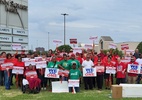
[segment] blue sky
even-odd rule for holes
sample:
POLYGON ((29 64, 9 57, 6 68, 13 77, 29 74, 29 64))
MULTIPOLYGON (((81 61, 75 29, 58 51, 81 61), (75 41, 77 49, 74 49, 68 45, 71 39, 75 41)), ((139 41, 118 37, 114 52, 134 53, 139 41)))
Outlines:
POLYGON ((56 45, 53 44, 53 40, 57 39, 58 40, 63 40, 64 34, 63 36, 64 31, 63 24, 63 17, 60 13, 65 13, 69 14, 66 18, 66 44, 69 44, 69 39, 72 38, 77 38, 78 42, 85 43, 92 43, 89 39, 90 36, 98 36, 100 39, 100 36, 111 36, 114 41, 115 42, 136 41, 141 41, 142 31, 142 0, 29 0, 29 41, 30 39, 29 48, 33 47, 34 48, 38 46, 40 47, 44 47, 46 50, 48 47, 48 33, 49 31, 50 43, 50 48, 55 49, 56 45))

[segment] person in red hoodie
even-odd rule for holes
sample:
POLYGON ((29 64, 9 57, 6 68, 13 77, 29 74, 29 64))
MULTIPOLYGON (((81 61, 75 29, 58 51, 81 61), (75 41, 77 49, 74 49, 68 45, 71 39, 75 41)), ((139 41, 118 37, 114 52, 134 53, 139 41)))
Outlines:
MULTIPOLYGON (((138 74, 136 74, 128 72, 128 83, 131 84, 135 84, 138 76, 138 74)), ((127 69, 129 64, 138 66, 138 64, 135 60, 135 57, 133 56, 131 56, 131 60, 127 65, 127 69)))
MULTIPOLYGON (((111 85, 112 83, 113 85, 113 75, 110 73, 111 74, 105 73, 104 76, 106 89, 110 89, 111 85)), ((107 58, 107 62, 104 62, 105 68, 106 71, 106 67, 114 67, 114 65, 111 61, 111 56, 108 56, 107 58)))
POLYGON ((126 73, 126 64, 122 62, 121 63, 121 58, 119 57, 118 56, 117 61, 115 65, 116 69, 116 84, 120 85, 118 84, 122 83, 125 83, 126 73))
MULTIPOLYGON (((23 63, 22 61, 22 57, 20 56, 18 56, 18 59, 16 63, 15 62, 15 66, 22 67, 25 69, 24 67, 25 67, 24 61, 23 63)), ((18 83, 18 85, 21 89, 22 85, 23 75, 21 75, 17 74, 16 76, 16 80, 18 83)))
POLYGON ((79 53, 77 51, 76 55, 76 59, 80 62, 81 65, 83 61, 82 62, 82 58, 81 58, 79 53))

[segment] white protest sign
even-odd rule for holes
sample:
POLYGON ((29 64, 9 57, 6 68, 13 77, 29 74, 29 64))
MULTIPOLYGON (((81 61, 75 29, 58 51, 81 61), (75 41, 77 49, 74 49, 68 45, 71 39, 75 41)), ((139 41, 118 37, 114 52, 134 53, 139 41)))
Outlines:
POLYGON ((99 38, 96 36, 92 36, 88 39, 92 40, 96 40, 95 41, 99 38))
POLYGON ((69 79, 68 82, 68 87, 79 87, 79 80, 73 80, 69 79))
POLYGON ((53 68, 46 68, 45 73, 45 77, 48 78, 59 78, 59 77, 58 73, 59 69, 53 68))
POLYGON ((26 78, 37 78, 37 72, 33 70, 34 71, 30 70, 32 71, 27 71, 25 72, 26 78))
POLYGON ((139 74, 141 69, 141 66, 134 64, 128 64, 127 72, 130 73, 139 74))
POLYGON ((130 62, 130 60, 126 59, 122 60, 121 61, 121 62, 126 63, 130 62))
POLYGON ((84 45, 85 49, 92 49, 93 47, 93 45, 91 44, 86 44, 84 45))
POLYGON ((133 50, 126 50, 126 54, 129 54, 129 56, 131 52, 133 55, 135 51, 133 50))
POLYGON ((13 69, 13 65, 15 64, 12 63, 5 63, 1 64, 1 70, 6 70, 13 69))
POLYGON ((5 58, 0 58, 0 64, 4 63, 5 58))
POLYGON ((83 77, 96 77, 96 68, 83 68, 83 77))
POLYGON ((21 50, 21 44, 12 44, 12 50, 21 50))
POLYGON ((28 60, 30 60, 30 58, 22 58, 22 62, 24 62, 28 60))
POLYGON ((24 72, 24 67, 14 66, 13 65, 12 73, 15 74, 21 74, 21 76, 24 72))
POLYGON ((78 53, 82 53, 82 48, 78 47, 74 48, 73 47, 73 52, 75 55, 78 51, 78 53))
POLYGON ((113 43, 110 43, 109 45, 109 49, 116 49, 117 47, 117 45, 113 43))
POLYGON ((69 92, 68 83, 67 81, 61 81, 63 82, 59 81, 56 81, 52 82, 52 93, 56 93, 69 92))
POLYGON ((34 66, 35 64, 35 59, 30 59, 25 61, 25 66, 29 66, 30 64, 34 66))
POLYGON ((109 74, 116 74, 116 67, 114 67, 106 66, 106 73, 109 74))
POLYGON ((66 77, 68 77, 69 73, 69 71, 67 70, 61 70, 61 68, 58 72, 58 75, 66 77))
POLYGON ((60 40, 53 40, 53 43, 57 45, 61 44, 63 42, 60 40))
POLYGON ((46 68, 47 66, 46 61, 38 61, 40 62, 35 62, 36 64, 36 69, 46 68))
POLYGON ((42 61, 42 57, 36 57, 34 58, 36 62, 41 61, 42 61))
POLYGON ((104 72, 105 67, 103 66, 95 66, 96 70, 96 72, 104 72))

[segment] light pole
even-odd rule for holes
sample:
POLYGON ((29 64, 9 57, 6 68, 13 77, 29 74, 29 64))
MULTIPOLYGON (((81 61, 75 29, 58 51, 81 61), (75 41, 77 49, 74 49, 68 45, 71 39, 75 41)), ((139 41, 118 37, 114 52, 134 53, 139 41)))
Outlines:
POLYGON ((67 15, 69 14, 63 13, 65 14, 60 14, 64 16, 64 45, 65 45, 66 33, 66 28, 65 30, 66 26, 65 24, 66 22, 66 18, 65 20, 66 16, 67 15))

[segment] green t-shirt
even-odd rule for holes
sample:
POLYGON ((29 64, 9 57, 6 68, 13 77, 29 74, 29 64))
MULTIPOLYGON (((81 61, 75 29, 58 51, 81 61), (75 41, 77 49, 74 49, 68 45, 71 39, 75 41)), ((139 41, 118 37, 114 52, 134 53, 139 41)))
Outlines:
POLYGON ((82 75, 80 70, 78 69, 71 69, 69 73, 70 79, 79 79, 82 75))
POLYGON ((76 69, 80 68, 80 62, 78 60, 74 59, 75 60, 71 59, 69 60, 68 60, 70 68, 72 69, 72 64, 75 63, 76 63, 76 69))
POLYGON ((49 62, 47 66, 47 68, 58 68, 58 66, 59 62, 54 63, 56 62, 49 62))
POLYGON ((63 60, 59 62, 60 65, 67 70, 70 70, 71 69, 68 61, 69 60, 65 61, 67 60, 63 60))

